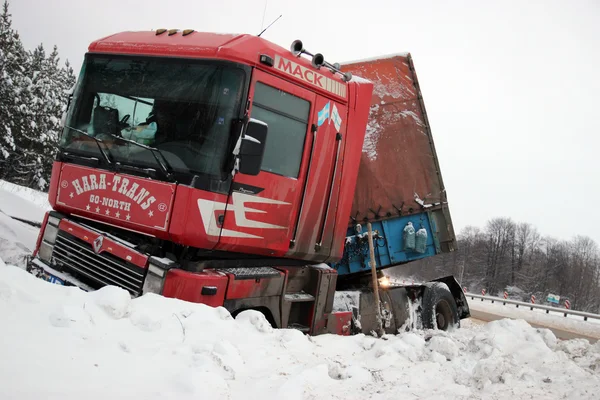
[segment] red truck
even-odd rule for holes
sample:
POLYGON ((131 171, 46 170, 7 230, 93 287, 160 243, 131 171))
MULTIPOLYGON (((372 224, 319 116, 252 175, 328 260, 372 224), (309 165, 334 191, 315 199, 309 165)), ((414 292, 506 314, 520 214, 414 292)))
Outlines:
POLYGON ((234 316, 248 308, 262 312, 275 328, 295 328, 310 334, 384 331, 391 333, 413 326, 447 329, 469 316, 468 304, 456 280, 450 276, 431 282, 407 286, 373 284, 374 270, 381 279, 382 269, 455 249, 455 240, 444 187, 423 102, 410 54, 404 54, 344 64, 331 64, 320 54, 310 54, 298 40, 288 50, 254 35, 236 35, 162 29, 153 31, 119 33, 91 43, 68 108, 52 174, 49 197, 53 210, 47 213, 27 270, 50 282, 93 290, 109 284, 125 288, 133 297, 149 293, 226 308, 234 316), (367 227, 371 228, 372 244, 370 248, 367 227))

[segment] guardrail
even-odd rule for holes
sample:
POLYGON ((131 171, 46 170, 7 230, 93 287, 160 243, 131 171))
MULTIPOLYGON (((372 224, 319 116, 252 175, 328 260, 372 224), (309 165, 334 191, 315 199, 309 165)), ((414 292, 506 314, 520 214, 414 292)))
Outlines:
POLYGON ((591 313, 567 309, 560 308, 538 304, 530 303, 514 300, 506 299, 498 297, 490 296, 484 296, 476 294, 469 293, 465 293, 465 297, 469 297, 473 300, 477 298, 482 300, 480 301, 487 301, 503 303, 503 305, 510 304, 515 305, 517 309, 520 306, 526 307, 532 309, 540 309, 545 310, 547 315, 551 311, 564 314, 564 318, 569 315, 573 315, 582 317, 586 322, 588 318, 596 319, 600 320, 600 315, 591 313))

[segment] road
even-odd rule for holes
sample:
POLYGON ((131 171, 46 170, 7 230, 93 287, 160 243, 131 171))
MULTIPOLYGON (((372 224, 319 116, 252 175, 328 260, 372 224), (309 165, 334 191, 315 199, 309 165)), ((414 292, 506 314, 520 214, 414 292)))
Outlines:
MULTIPOLYGON (((590 343, 594 343, 600 339, 600 335, 593 335, 569 330, 564 327, 555 326, 549 323, 547 324, 540 324, 535 322, 527 321, 531 326, 539 328, 546 328, 551 330, 557 338, 565 340, 579 338, 587 339, 590 343)), ((487 311, 471 309, 471 319, 473 319, 476 324, 478 320, 487 322, 507 318, 506 316, 500 315, 487 311)))

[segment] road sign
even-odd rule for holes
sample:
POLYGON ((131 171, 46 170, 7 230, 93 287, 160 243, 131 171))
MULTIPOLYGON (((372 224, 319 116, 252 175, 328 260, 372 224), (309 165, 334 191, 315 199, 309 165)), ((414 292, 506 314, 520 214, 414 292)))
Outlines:
POLYGON ((568 309, 570 309, 570 302, 569 300, 565 300, 564 305, 565 303, 565 308, 568 309))
POLYGON ((560 300, 560 296, 549 293, 546 300, 547 302, 555 304, 559 304, 560 300))

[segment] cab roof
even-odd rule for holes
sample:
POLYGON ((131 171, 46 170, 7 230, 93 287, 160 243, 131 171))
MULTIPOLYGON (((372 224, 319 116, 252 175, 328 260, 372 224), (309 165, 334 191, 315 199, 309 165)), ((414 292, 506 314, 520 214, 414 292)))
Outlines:
MULTIPOLYGON (((183 30, 172 34, 168 31, 162 32, 158 31, 128 31, 115 34, 92 42, 88 49, 90 53, 100 53, 198 58, 216 58, 258 67, 264 69, 269 67, 260 63, 259 59, 262 54, 268 55, 275 61, 282 58, 300 66, 302 71, 310 70, 317 74, 326 75, 328 79, 337 82, 336 87, 344 86, 344 90, 337 90, 332 93, 345 99, 346 89, 346 84, 339 74, 333 74, 323 69, 319 70, 311 65, 310 59, 303 57, 296 57, 287 49, 255 35, 245 34, 233 34, 194 31, 185 35, 183 30)), ((295 81, 305 86, 309 86, 301 74, 287 73, 274 64, 273 72, 295 81)), ((328 95, 333 95, 330 90, 328 95)))
POLYGON ((220 53, 233 53, 239 61, 255 63, 257 59, 254 55, 257 50, 264 50, 278 48, 279 51, 283 49, 263 39, 243 34, 225 34, 201 32, 193 32, 184 36, 182 30, 172 35, 166 31, 160 34, 156 31, 128 31, 119 33, 94 41, 89 47, 89 51, 95 53, 112 53, 198 57, 216 57, 220 53))

